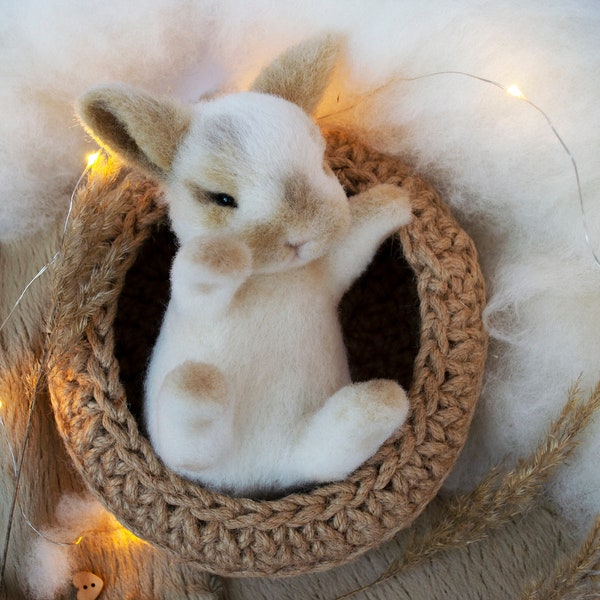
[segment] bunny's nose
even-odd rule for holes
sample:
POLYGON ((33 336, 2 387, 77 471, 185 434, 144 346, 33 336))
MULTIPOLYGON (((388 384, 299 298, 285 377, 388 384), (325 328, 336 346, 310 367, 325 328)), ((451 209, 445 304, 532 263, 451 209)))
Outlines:
POLYGON ((307 238, 308 239, 289 240, 285 243, 286 247, 292 249, 297 257, 301 254, 302 250, 310 245, 311 240, 307 238))
POLYGON ((285 245, 290 248, 295 252, 296 256, 299 256, 300 254, 301 249, 306 246, 309 242, 311 240, 305 239, 307 240, 299 240, 287 241, 285 245))

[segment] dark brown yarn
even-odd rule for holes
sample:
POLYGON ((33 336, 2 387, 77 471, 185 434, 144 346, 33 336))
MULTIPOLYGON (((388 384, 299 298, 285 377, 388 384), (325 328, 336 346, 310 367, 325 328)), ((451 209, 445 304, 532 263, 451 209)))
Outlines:
MULTIPOLYGON (((416 280, 420 315, 420 335, 410 390, 411 417, 400 433, 346 480, 274 500, 234 498, 209 491, 168 471, 156 456, 129 409, 115 352, 115 322, 125 277, 150 235, 156 235, 156 224, 164 220, 164 211, 156 205, 157 191, 153 185, 126 170, 95 168, 76 200, 60 260, 54 273, 56 308, 51 337, 52 361, 49 384, 57 425, 73 461, 97 498, 128 528, 138 536, 212 572, 229 576, 291 575, 338 566, 391 538, 397 531, 410 525, 437 492, 463 445, 480 389, 486 353, 486 340, 480 316, 484 303, 484 287, 474 246, 430 187, 396 160, 373 151, 342 134, 329 134, 329 160, 350 195, 379 182, 397 183, 411 192, 414 220, 400 231, 402 250, 416 280)), ((139 363, 125 368, 139 372, 139 363)))

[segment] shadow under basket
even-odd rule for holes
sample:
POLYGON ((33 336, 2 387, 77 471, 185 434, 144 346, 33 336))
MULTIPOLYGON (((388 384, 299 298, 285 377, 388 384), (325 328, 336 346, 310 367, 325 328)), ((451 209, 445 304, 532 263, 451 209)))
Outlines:
POLYGON ((143 373, 168 297, 168 271, 175 247, 155 185, 109 160, 97 162, 76 195, 60 258, 54 272, 54 309, 50 342, 51 360, 48 382, 57 426, 74 463, 94 495, 126 527, 137 536, 211 572, 228 576, 294 575, 338 566, 385 542, 412 523, 438 491, 463 446, 481 386, 487 347, 481 316, 485 301, 484 286, 474 245, 430 186, 397 159, 375 152, 343 133, 328 133, 328 161, 350 196, 379 183, 394 183, 410 192, 414 220, 384 245, 367 272, 342 301, 341 312, 353 378, 391 377, 408 387, 411 413, 404 427, 348 479, 271 500, 235 498, 206 489, 169 471, 155 454, 139 423, 143 373))

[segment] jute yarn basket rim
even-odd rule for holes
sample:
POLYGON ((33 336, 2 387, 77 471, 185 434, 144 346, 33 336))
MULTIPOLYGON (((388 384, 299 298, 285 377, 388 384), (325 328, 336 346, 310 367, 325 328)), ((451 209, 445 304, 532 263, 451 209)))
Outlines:
POLYGON ((400 530, 409 526, 436 494, 463 446, 481 386, 488 344, 481 318, 485 301, 484 286, 474 245, 430 186, 399 161, 369 149, 346 134, 338 132, 328 134, 328 158, 350 195, 377 183, 396 183, 410 191, 414 220, 399 232, 403 253, 416 278, 420 316, 420 340, 410 389, 411 415, 404 428, 346 480, 272 500, 234 498, 207 490, 168 471, 157 457, 129 409, 114 349, 114 320, 126 274, 155 224, 166 218, 154 184, 108 160, 92 170, 76 197, 59 261, 54 270, 54 312, 51 325, 49 387, 56 423, 72 460, 92 492, 121 523, 139 537, 213 573, 230 576, 293 575, 338 566, 393 537, 400 530))

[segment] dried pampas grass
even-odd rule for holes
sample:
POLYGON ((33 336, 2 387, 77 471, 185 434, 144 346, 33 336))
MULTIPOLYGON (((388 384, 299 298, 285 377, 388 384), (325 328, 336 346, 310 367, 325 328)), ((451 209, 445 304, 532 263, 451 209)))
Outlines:
POLYGON ((557 566, 553 576, 533 583, 523 596, 521 600, 593 600, 600 597, 600 517, 598 515, 587 539, 582 545, 576 555, 569 560, 562 562, 557 566))
MULTIPOLYGON (((404 555, 391 562, 384 572, 373 582, 335 599, 343 600, 369 589, 431 558, 440 552, 463 547, 486 539, 491 533, 532 508, 551 477, 565 462, 577 446, 580 435, 590 423, 595 413, 600 410, 600 381, 586 401, 582 400, 579 381, 569 390, 566 404, 533 454, 520 460, 512 470, 503 473, 499 467, 492 469, 478 486, 472 492, 441 500, 445 505, 438 520, 434 520, 423 534, 415 530, 408 543, 404 555)), ((599 596, 587 595, 597 581, 600 564, 600 516, 588 539, 582 546, 578 554, 565 564, 558 567, 553 577, 542 587, 536 583, 523 599, 531 600, 571 598, 563 594, 585 589, 584 595, 572 596, 578 600, 599 596), (564 590, 556 595, 545 595, 544 590, 564 590)))

